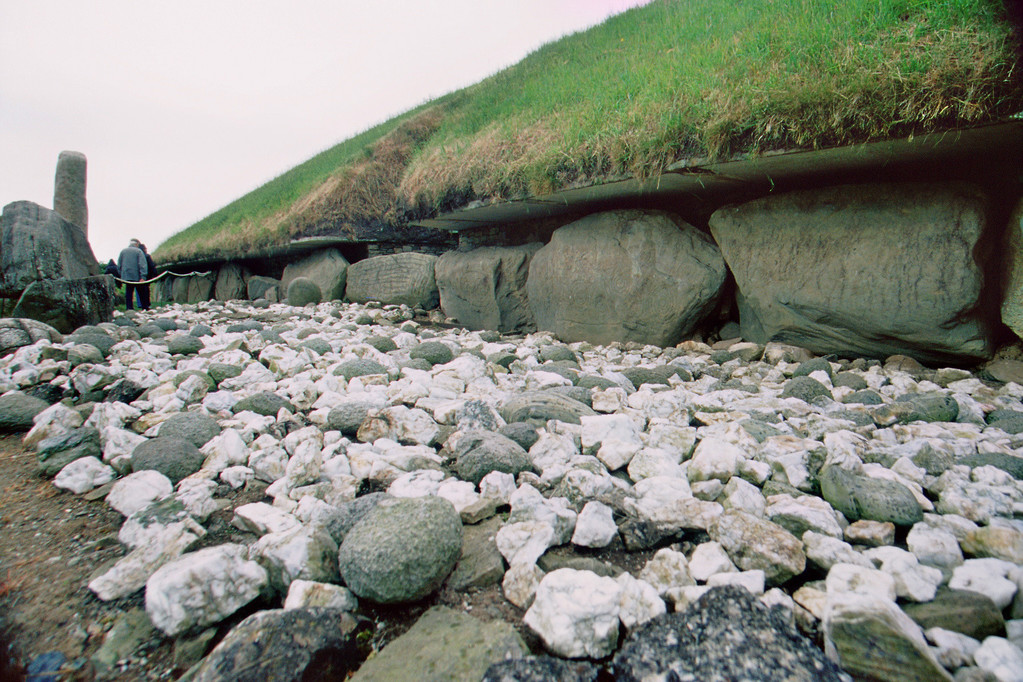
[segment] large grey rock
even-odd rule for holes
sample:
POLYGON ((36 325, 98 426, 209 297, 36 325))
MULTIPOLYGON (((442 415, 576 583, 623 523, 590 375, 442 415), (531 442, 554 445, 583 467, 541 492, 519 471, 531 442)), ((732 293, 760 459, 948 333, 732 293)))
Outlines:
POLYGON ((592 215, 555 231, 550 242, 536 253, 530 264, 527 285, 529 304, 539 328, 555 332, 564 341, 586 341, 605 344, 619 340, 667 346, 676 344, 700 322, 716 301, 727 271, 717 247, 705 234, 667 214, 635 211, 616 211, 592 215))
POLYGON ((539 242, 521 246, 478 248, 468 252, 453 251, 442 254, 436 264, 435 272, 441 307, 445 314, 467 328, 475 330, 487 329, 505 332, 527 332, 535 329, 535 322, 529 306, 526 285, 530 262, 534 254, 543 246, 539 242))
POLYGON ((0 433, 26 431, 32 428, 34 417, 49 406, 48 402, 18 391, 13 391, 0 396, 0 433))
POLYGON ((516 476, 523 471, 532 470, 532 463, 526 451, 516 442, 500 434, 487 431, 467 431, 459 439, 453 453, 456 460, 455 469, 462 480, 469 481, 478 486, 483 477, 495 470, 516 476))
POLYGON ((503 557, 497 547, 495 537, 502 524, 501 518, 495 516, 475 525, 464 525, 463 530, 463 545, 458 562, 446 581, 446 587, 459 591, 464 591, 470 588, 480 588, 489 586, 500 582, 505 573, 503 557))
POLYGON ((88 235, 88 211, 86 194, 87 182, 87 160, 84 154, 74 151, 63 151, 59 153, 55 176, 53 204, 54 211, 70 223, 80 228, 84 235, 88 235))
POLYGON ((140 444, 133 450, 131 457, 133 471, 154 470, 164 475, 174 483, 199 470, 205 458, 193 443, 178 437, 167 435, 148 440, 140 444))
POLYGON ((360 643, 371 630, 371 624, 339 609, 325 608, 299 608, 283 610, 277 609, 260 611, 248 617, 232 629, 202 662, 191 679, 195 682, 221 682, 226 680, 249 682, 345 679, 355 670, 365 654, 360 643))
POLYGON ((280 285, 282 290, 289 291, 290 284, 295 278, 302 277, 308 278, 318 286, 322 295, 322 299, 326 301, 335 300, 344 298, 347 281, 347 275, 349 264, 340 251, 334 248, 315 252, 299 261, 288 265, 283 272, 280 285))
POLYGON ((36 320, 12 318, 1 318, 0 323, 0 357, 8 355, 19 348, 36 342, 45 339, 55 343, 63 342, 63 335, 51 326, 36 320))
POLYGON ((876 595, 844 593, 829 599, 823 620, 826 652, 858 680, 941 680, 951 682, 952 678, 944 669, 928 646, 921 628, 892 601, 876 595))
POLYGON ((898 526, 910 526, 923 519, 923 510, 911 491, 901 484, 885 479, 873 478, 834 466, 829 466, 820 471, 819 478, 822 497, 850 521, 864 519, 883 522, 891 522, 898 526))
POLYGON ((291 280, 286 289, 287 301, 289 305, 300 307, 310 304, 317 304, 321 302, 323 298, 320 288, 313 280, 305 277, 296 277, 291 280))
POLYGON ((54 476, 69 463, 81 458, 90 457, 100 458, 102 454, 99 431, 91 427, 81 427, 73 430, 65 434, 45 439, 39 442, 36 447, 37 451, 38 470, 41 475, 48 477, 54 476))
POLYGON ((222 301, 247 298, 247 290, 246 281, 249 276, 249 272, 238 264, 227 263, 220 267, 216 274, 216 280, 214 288, 214 299, 222 301))
POLYGON ((527 647, 513 626, 501 620, 483 621, 445 606, 435 606, 422 615, 408 631, 388 644, 360 668, 351 678, 353 682, 390 682, 394 680, 420 680, 424 682, 475 681, 480 680, 491 664, 510 658, 520 658, 528 653, 527 647))
POLYGON ((339 568, 346 585, 358 596, 378 603, 389 604, 415 601, 428 595, 438 588, 454 566, 459 556, 462 544, 462 524, 458 513, 449 501, 433 496, 421 498, 395 498, 382 500, 346 534, 339 551, 339 568))
POLYGON ((1006 632, 1004 616, 995 603, 981 592, 942 588, 937 591, 934 599, 928 602, 903 604, 903 609, 922 629, 927 630, 936 627, 964 634, 980 641, 991 636, 1002 637, 1006 632))
POLYGON ((741 586, 722 586, 711 589, 683 612, 659 616, 638 627, 629 634, 613 659, 614 679, 624 682, 658 679, 699 680, 703 682, 797 680, 816 682, 820 680, 845 681, 850 679, 787 619, 778 611, 767 607, 741 586))
POLYGON ((737 283, 742 338, 759 343, 775 341, 801 346, 819 354, 837 353, 881 357, 901 353, 929 362, 965 361, 989 356, 992 346, 981 321, 967 313, 979 305, 983 278, 973 251, 985 227, 986 200, 977 188, 957 184, 845 186, 772 196, 740 205, 727 206, 712 214, 710 228, 737 283))
POLYGON ((1006 230, 1004 247, 1001 252, 1007 265, 1007 270, 1005 290, 1001 306, 1001 319, 1018 337, 1023 338, 1023 198, 1017 204, 1011 216, 1006 230))
POLYGON ((377 407, 370 402, 345 402, 331 409, 328 414, 327 425, 328 429, 337 430, 347 436, 355 436, 360 426, 366 419, 370 410, 377 407))
POLYGON ((75 280, 100 275, 100 270, 84 232, 55 212, 28 201, 18 201, 6 205, 0 218, 0 268, 2 272, 0 294, 10 297, 18 295, 33 282, 40 280, 70 279, 75 280))
POLYGON ((500 408, 500 413, 507 423, 522 422, 537 426, 544 426, 548 420, 553 419, 569 423, 579 424, 581 416, 592 416, 598 414, 588 406, 578 401, 558 393, 539 391, 528 391, 512 395, 500 408))
POLYGON ((430 309, 437 307, 439 299, 434 270, 437 257, 429 254, 407 252, 373 257, 360 261, 349 266, 346 296, 350 301, 361 303, 376 301, 387 304, 405 304, 430 309))
POLYGON ((172 297, 174 302, 188 304, 209 301, 213 296, 215 281, 215 275, 197 275, 175 278, 172 287, 172 297))
POLYGON ((203 412, 180 412, 170 417, 160 425, 159 435, 164 436, 171 436, 191 442, 195 447, 200 448, 214 437, 220 433, 221 429, 216 419, 203 412))
POLYGON ((280 288, 280 280, 263 276, 254 275, 249 278, 247 282, 247 292, 248 298, 254 300, 262 298, 266 298, 268 291, 280 288))
POLYGON ((270 392, 264 391, 245 398, 236 403, 233 409, 234 413, 239 413, 243 411, 251 411, 264 416, 276 416, 280 409, 286 409, 292 413, 296 412, 295 406, 289 401, 282 397, 270 392))

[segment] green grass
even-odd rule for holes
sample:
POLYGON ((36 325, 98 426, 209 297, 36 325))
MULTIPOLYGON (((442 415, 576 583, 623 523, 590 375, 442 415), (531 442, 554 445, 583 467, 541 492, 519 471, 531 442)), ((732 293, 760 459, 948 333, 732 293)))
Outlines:
POLYGON ((429 214, 480 199, 541 195, 572 184, 597 183, 621 176, 651 177, 682 159, 718 159, 779 149, 812 149, 929 132, 999 120, 1023 109, 1014 39, 997 0, 659 0, 541 48, 516 65, 475 85, 374 128, 310 160, 168 240, 156 255, 209 252, 213 245, 276 243, 340 222, 376 219, 400 226, 411 214, 429 214), (400 142, 401 154, 382 154, 380 142, 431 109, 435 115, 400 142), (371 170, 373 198, 354 191, 371 170))

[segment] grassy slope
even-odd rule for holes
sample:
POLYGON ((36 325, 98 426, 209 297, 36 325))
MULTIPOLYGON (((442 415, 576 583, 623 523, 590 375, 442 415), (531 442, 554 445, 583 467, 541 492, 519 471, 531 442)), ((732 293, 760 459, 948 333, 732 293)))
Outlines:
POLYGON ((478 198, 503 198, 546 193, 573 183, 597 182, 622 175, 652 176, 678 160, 696 157, 719 158, 780 148, 818 148, 995 121, 1023 109, 1023 101, 1009 28, 1001 19, 1001 4, 994 0, 722 0, 657 0, 586 31, 541 48, 518 64, 478 84, 384 124, 318 156, 168 240, 157 252, 162 259, 231 250, 241 244, 281 243, 296 235, 313 234, 328 216, 334 224, 375 219, 400 225, 409 213, 427 214, 478 198))

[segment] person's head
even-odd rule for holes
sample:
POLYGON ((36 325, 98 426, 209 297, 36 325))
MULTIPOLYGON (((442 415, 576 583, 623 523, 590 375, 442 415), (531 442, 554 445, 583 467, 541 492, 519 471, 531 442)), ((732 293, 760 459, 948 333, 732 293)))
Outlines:
POLYGON ((131 239, 128 246, 138 248, 140 244, 139 240, 135 239, 131 239))
POLYGON ((147 253, 147 248, 145 244, 139 242, 138 247, 143 253, 147 253))

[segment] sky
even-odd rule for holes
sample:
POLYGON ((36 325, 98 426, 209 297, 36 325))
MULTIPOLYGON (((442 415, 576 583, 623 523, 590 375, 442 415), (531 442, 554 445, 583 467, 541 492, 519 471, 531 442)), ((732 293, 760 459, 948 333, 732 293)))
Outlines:
POLYGON ((24 199, 52 208, 55 165, 62 149, 83 152, 87 158, 88 238, 100 262, 115 257, 131 238, 138 238, 152 250, 168 237, 327 148, 416 105, 478 81, 518 61, 543 44, 598 23, 645 0, 176 0, 170 3, 153 0, 0 0, 0 206, 24 199))

